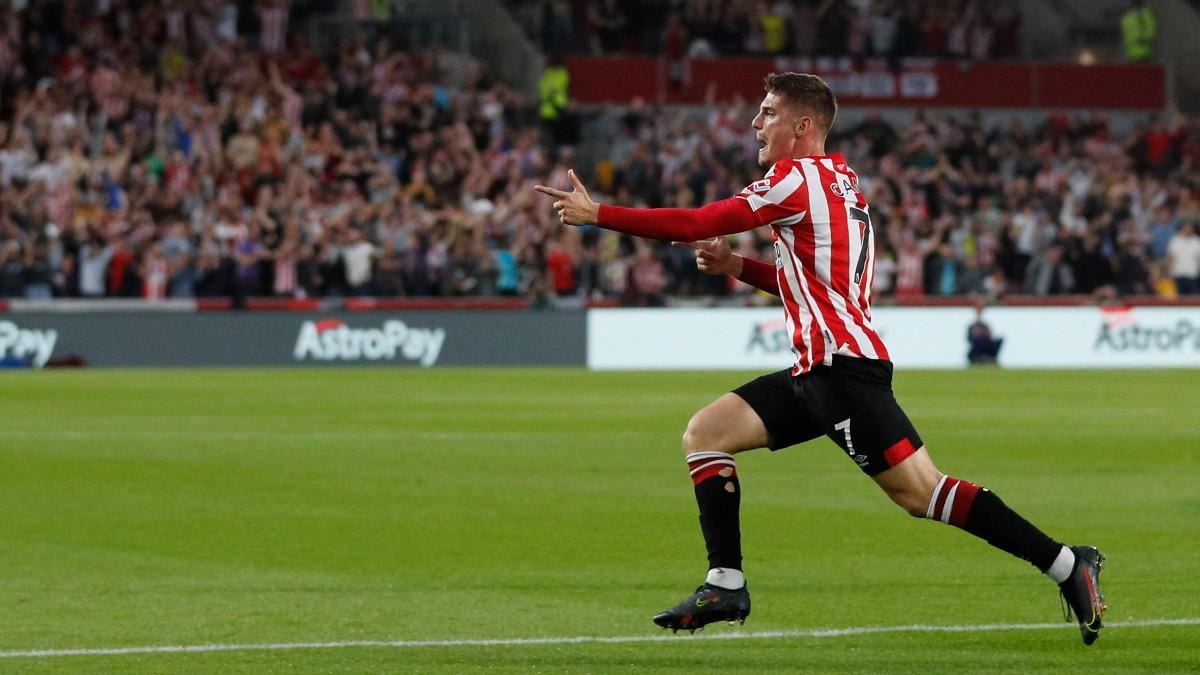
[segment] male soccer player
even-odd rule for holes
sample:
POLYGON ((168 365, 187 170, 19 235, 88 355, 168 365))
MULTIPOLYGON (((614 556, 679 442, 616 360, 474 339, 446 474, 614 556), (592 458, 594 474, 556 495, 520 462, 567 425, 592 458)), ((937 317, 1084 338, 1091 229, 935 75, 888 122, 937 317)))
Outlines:
POLYGON ((635 209, 596 204, 572 170, 572 193, 537 185, 537 190, 550 196, 563 224, 594 224, 607 229, 653 239, 695 242, 697 265, 708 274, 728 274, 781 298, 795 358, 793 367, 757 378, 716 400, 691 417, 683 437, 683 449, 697 500, 710 569, 704 584, 677 605, 652 617, 663 628, 694 630, 717 620, 745 620, 752 607, 742 570, 739 515, 740 489, 734 454, 763 446, 776 450, 826 435, 910 515, 956 526, 1033 565, 1059 585, 1062 596, 1075 613, 1085 645, 1097 639, 1105 606, 1098 584, 1104 556, 1092 546, 1067 547, 1038 530, 985 487, 941 473, 891 391, 892 364, 886 347, 871 323, 870 294, 875 244, 868 208, 855 174, 840 153, 826 154, 824 142, 836 115, 835 97, 821 77, 786 72, 766 76, 766 94, 751 125, 762 145, 757 158, 767 174, 732 197, 695 209, 635 209), (734 255, 722 236, 770 226, 775 249, 775 266, 734 255))

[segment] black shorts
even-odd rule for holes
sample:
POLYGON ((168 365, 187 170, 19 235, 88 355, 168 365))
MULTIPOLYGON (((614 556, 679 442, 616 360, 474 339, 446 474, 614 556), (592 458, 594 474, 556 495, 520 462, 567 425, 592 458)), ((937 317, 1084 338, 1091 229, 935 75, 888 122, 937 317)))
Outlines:
POLYGON ((776 450, 826 435, 845 451, 867 475, 875 475, 901 462, 923 445, 921 439, 894 397, 891 386, 893 367, 888 361, 835 356, 830 366, 818 366, 809 372, 793 377, 787 369, 760 377, 732 391, 750 405, 762 420, 769 434, 769 449, 776 450))

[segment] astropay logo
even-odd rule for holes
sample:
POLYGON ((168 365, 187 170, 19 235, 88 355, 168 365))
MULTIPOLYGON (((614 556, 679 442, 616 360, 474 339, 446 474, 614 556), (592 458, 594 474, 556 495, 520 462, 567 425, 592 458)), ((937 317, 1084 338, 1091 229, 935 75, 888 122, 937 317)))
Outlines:
POLYGON ((11 321, 0 321, 0 358, 6 358, 29 359, 33 366, 42 367, 49 359, 53 352, 57 339, 57 331, 51 330, 23 329, 11 321))
POLYGON ((1178 319, 1173 323, 1144 325, 1134 316, 1132 308, 1120 307, 1116 308, 1102 308, 1102 324, 1093 346, 1095 352, 1105 348, 1117 352, 1165 353, 1190 352, 1200 353, 1200 326, 1185 318, 1178 319))
POLYGON ((746 352, 750 353, 756 351, 770 354, 787 352, 793 348, 791 338, 788 332, 785 320, 780 319, 758 323, 754 326, 749 340, 746 347, 746 352))
POLYGON ((390 360, 398 358, 419 362, 425 368, 436 363, 446 336, 445 330, 440 328, 420 328, 410 327, 400 320, 387 320, 378 328, 351 328, 341 319, 325 319, 316 321, 305 321, 300 328, 294 350, 294 358, 298 361, 309 359, 324 361, 369 361, 390 360))

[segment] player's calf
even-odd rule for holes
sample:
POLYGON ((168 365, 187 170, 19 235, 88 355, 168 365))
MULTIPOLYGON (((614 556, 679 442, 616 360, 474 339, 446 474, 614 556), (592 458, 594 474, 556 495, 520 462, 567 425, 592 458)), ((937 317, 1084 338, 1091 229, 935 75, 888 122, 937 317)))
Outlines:
POLYGON ((890 498, 907 513, 912 516, 918 518, 926 518, 928 504, 930 499, 928 493, 923 494, 919 491, 895 490, 887 493, 890 498))
POLYGON ((1090 645, 1098 636, 1105 605, 1099 590, 1099 574, 1104 558, 1094 547, 1067 547, 1051 538, 1019 515, 988 489, 954 477, 942 476, 933 491, 926 508, 925 517, 957 527, 983 539, 992 545, 1032 564, 1058 584, 1064 599, 1078 619, 1084 643, 1090 645))
POLYGON ((934 488, 926 506, 925 517, 962 529, 1013 555, 1029 562, 1061 584, 1070 573, 1075 559, 1070 550, 1044 533, 1019 515, 988 489, 958 478, 943 475, 934 488))
POLYGON ((742 559, 739 516, 740 504, 740 486, 734 457, 727 453, 710 451, 690 453, 686 458, 690 477, 694 485, 694 491, 698 506, 700 523, 706 546, 711 570, 728 569, 740 572, 742 559))

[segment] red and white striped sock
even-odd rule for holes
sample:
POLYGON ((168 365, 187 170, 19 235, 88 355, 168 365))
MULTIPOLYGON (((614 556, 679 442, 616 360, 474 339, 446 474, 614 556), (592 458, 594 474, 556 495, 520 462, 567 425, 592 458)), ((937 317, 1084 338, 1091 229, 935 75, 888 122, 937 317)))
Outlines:
POLYGON ((722 452, 698 452, 687 455, 685 459, 688 465, 690 474, 694 484, 698 485, 709 478, 716 476, 727 478, 737 477, 736 466, 732 455, 722 452))
POLYGON ((932 492, 926 514, 927 518, 955 526, 985 540, 992 545, 1029 562, 1060 584, 1069 572, 1075 559, 1070 550, 1045 534, 1014 511, 991 491, 968 481, 943 475, 932 492))
POLYGON ((926 517, 959 527, 963 527, 970 512, 979 489, 978 485, 959 479, 943 475, 934 490, 927 511, 926 517))

